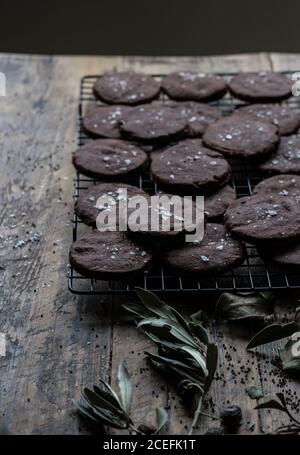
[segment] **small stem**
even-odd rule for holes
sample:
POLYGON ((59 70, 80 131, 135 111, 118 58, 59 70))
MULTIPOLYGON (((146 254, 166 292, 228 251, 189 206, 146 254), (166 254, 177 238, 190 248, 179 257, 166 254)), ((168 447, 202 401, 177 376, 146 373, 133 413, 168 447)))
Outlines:
POLYGON ((195 411, 193 421, 189 431, 188 435, 192 435, 194 430, 196 426, 201 412, 202 400, 202 396, 200 396, 197 407, 195 411))

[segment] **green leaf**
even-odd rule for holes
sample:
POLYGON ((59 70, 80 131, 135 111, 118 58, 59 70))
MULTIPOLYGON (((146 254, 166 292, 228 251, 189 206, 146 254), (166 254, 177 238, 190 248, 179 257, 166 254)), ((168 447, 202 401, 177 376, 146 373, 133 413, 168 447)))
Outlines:
POLYGON ((193 335, 199 339, 200 341, 206 345, 210 344, 209 343, 209 338, 208 334, 206 330, 203 326, 198 323, 193 322, 189 322, 188 324, 189 328, 193 335))
POLYGON ((195 323, 199 323, 201 324, 206 323, 209 318, 208 314, 202 310, 200 310, 190 315, 190 317, 191 321, 195 323))
POLYGON ((203 378, 207 374, 206 369, 202 369, 205 364, 205 359, 203 355, 200 351, 190 347, 183 345, 173 345, 169 344, 161 345, 160 346, 158 351, 160 356, 166 357, 172 360, 183 363, 187 368, 194 371, 193 375, 196 373, 203 378), (199 354, 200 357, 196 359, 191 353, 186 351, 184 347, 195 351, 192 352, 199 354), (200 359, 200 365, 198 364, 200 359))
POLYGON ((115 413, 121 412, 122 413, 123 412, 122 408, 121 408, 114 403, 106 399, 107 395, 104 395, 107 393, 99 389, 99 393, 93 391, 87 388, 84 388, 81 394, 82 399, 85 400, 93 407, 95 406, 100 408, 107 409, 115 413))
POLYGON ((86 408, 82 405, 78 401, 72 400, 73 404, 75 405, 77 409, 83 416, 88 418, 89 419, 98 423, 100 422, 98 420, 89 409, 86 408))
POLYGON ((167 424, 168 420, 168 414, 166 410, 164 408, 160 407, 156 409, 156 429, 155 433, 158 434, 161 429, 167 424))
POLYGON ((129 422, 130 420, 124 411, 121 407, 112 407, 108 406, 99 399, 102 397, 97 396, 94 392, 86 388, 82 391, 81 397, 83 404, 86 404, 88 408, 92 410, 94 414, 117 424, 122 426, 127 425, 123 422, 129 422))
POLYGON ((154 315, 158 317, 166 319, 170 319, 176 322, 178 322, 172 308, 160 300, 155 294, 150 291, 137 287, 135 289, 140 299, 145 307, 154 315))
POLYGON ((280 401, 277 401, 273 399, 259 405, 254 409, 274 409, 278 410, 287 414, 290 419, 290 420, 294 423, 289 425, 280 427, 275 431, 279 434, 282 429, 285 433, 285 429, 293 427, 298 427, 298 431, 300 434, 300 423, 290 412, 287 406, 285 398, 283 392, 282 394, 281 392, 276 394, 276 395, 279 400, 280 401))
POLYGON ((294 375, 300 373, 300 356, 299 347, 298 350, 295 346, 297 342, 297 348, 299 345, 299 341, 292 340, 288 340, 284 347, 279 351, 279 355, 282 362, 282 368, 287 374, 291 374, 294 375), (293 355, 293 347, 299 352, 298 356, 293 355))
POLYGON ((147 334, 149 333, 155 336, 160 340, 170 342, 177 342, 184 343, 197 349, 198 347, 193 337, 180 326, 177 322, 166 319, 161 318, 161 319, 152 318, 141 320, 137 325, 137 327, 143 329, 147 334))
POLYGON ((285 407, 287 410, 287 406, 285 398, 283 393, 279 392, 277 393, 276 394, 276 395, 280 401, 283 407, 285 407))
MULTIPOLYGON (((190 367, 195 369, 199 369, 198 362, 194 360, 194 358, 181 349, 184 344, 181 344, 164 342, 159 344, 159 346, 158 351, 160 355, 167 356, 167 357, 184 363, 190 367)), ((196 351, 200 352, 198 349, 196 351)))
POLYGON ((107 410, 102 409, 98 408, 92 408, 93 413, 105 424, 110 426, 114 428, 124 429, 128 428, 129 424, 129 420, 124 417, 124 418, 121 417, 107 410))
POLYGON ((192 347, 188 346, 181 346, 177 348, 179 349, 177 350, 181 350, 185 352, 189 355, 195 360, 198 365, 198 366, 202 371, 204 376, 208 376, 208 372, 206 366, 206 362, 204 356, 196 349, 192 347))
POLYGON ((194 385, 196 385, 199 391, 200 388, 202 394, 203 392, 203 377, 200 376, 192 373, 192 375, 180 368, 171 366, 170 369, 173 374, 178 376, 180 379, 180 384, 184 379, 186 382, 186 388, 188 388, 187 384, 189 384, 189 386, 194 385))
POLYGON ((232 321, 251 319, 265 319, 265 317, 273 313, 274 309, 274 296, 270 293, 256 293, 238 294, 224 293, 219 297, 214 314, 216 319, 222 319, 232 321))
POLYGON ((145 354, 153 360, 157 362, 157 363, 161 363, 167 366, 167 367, 170 366, 179 367, 187 370, 191 372, 195 371, 197 369, 182 362, 163 356, 154 354, 147 351, 145 351, 145 354))
POLYGON ((289 424, 280 427, 275 430, 276 434, 293 435, 300 435, 300 426, 297 424, 289 424))
POLYGON ((105 423, 110 426, 116 428, 124 428, 122 429, 128 428, 129 420, 128 420, 125 415, 123 418, 118 415, 114 414, 114 413, 107 410, 96 408, 92 408, 94 413, 105 423))
POLYGON ((141 304, 132 303, 124 305, 123 304, 123 308, 139 317, 140 319, 145 318, 150 318, 154 316, 154 313, 150 311, 143 305, 141 304))
POLYGON ((122 418, 122 415, 112 412, 107 409, 101 408, 95 405, 87 398, 85 400, 84 396, 82 397, 83 403, 75 402, 78 409, 84 416, 89 418, 93 420, 112 427, 121 429, 122 428, 128 428, 128 423, 127 419, 122 418))
POLYGON ((255 407, 256 410, 263 409, 275 409, 286 413, 287 411, 285 407, 280 403, 277 401, 273 399, 272 399, 268 401, 260 404, 255 407))
POLYGON ((181 379, 179 380, 185 379, 191 382, 195 382, 203 384, 204 377, 201 369, 199 372, 199 368, 192 358, 191 359, 194 363, 195 366, 191 367, 186 361, 182 362, 178 361, 163 355, 158 355, 148 352, 144 352, 151 360, 164 366, 165 372, 169 375, 172 380, 176 380, 174 373, 181 379))
POLYGON ((185 389, 203 394, 205 378, 209 375, 208 364, 212 375, 207 383, 208 388, 213 377, 215 368, 213 360, 217 361, 217 357, 216 346, 211 347, 207 350, 208 356, 202 352, 201 348, 198 344, 198 340, 209 347, 209 339, 207 331, 198 323, 194 321, 187 323, 181 315, 174 309, 163 302, 154 294, 141 288, 137 288, 137 292, 141 300, 140 308, 138 305, 131 305, 124 307, 140 318, 136 326, 151 340, 158 345, 158 354, 153 354, 146 352, 146 354, 155 364, 159 364, 164 371, 174 380, 179 384, 184 384, 185 389))
MULTIPOLYGON (((121 408, 119 409, 123 409, 120 401, 118 396, 108 383, 100 379, 100 383, 106 388, 110 397, 111 402, 116 404, 115 405, 115 406, 121 408)), ((95 389, 97 386, 94 386, 94 390, 95 389)))
POLYGON ((146 290, 142 288, 136 287, 136 292, 146 308, 155 316, 166 319, 170 319, 173 321, 178 323, 183 326, 188 333, 189 329, 185 320, 175 309, 161 301, 155 294, 150 291, 146 290))
POLYGON ((113 406, 117 408, 122 410, 122 408, 120 405, 119 399, 117 399, 116 400, 115 395, 112 394, 110 390, 107 389, 107 384, 103 382, 105 385, 106 390, 105 390, 101 388, 96 385, 93 386, 93 389, 96 394, 101 396, 102 398, 108 402, 113 406))
POLYGON ((127 369, 124 364, 123 362, 119 365, 118 372, 118 378, 119 386, 123 407, 128 416, 129 416, 130 412, 130 408, 132 399, 132 394, 133 388, 132 381, 127 369))
POLYGON ((275 341, 291 336, 294 333, 300 330, 300 325, 295 322, 291 322, 283 325, 277 324, 272 324, 266 327, 256 334, 250 341, 247 346, 247 349, 251 349, 256 347, 262 345, 275 341))
POLYGON ((263 397, 264 395, 261 389, 255 386, 250 386, 250 387, 246 389, 246 392, 251 399, 259 399, 263 397))
POLYGON ((216 345, 212 343, 211 342, 208 346, 206 356, 206 366, 208 373, 204 385, 204 394, 206 394, 209 390, 215 374, 217 368, 218 356, 218 349, 216 345))

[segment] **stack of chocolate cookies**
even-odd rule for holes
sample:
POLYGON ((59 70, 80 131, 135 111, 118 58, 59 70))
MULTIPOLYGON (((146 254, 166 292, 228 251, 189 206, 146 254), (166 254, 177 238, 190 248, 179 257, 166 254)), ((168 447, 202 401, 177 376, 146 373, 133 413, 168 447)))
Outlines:
POLYGON ((202 275, 222 273, 242 263, 245 258, 244 242, 254 244, 263 258, 282 267, 296 267, 300 265, 300 176, 294 175, 300 172, 300 138, 296 135, 300 122, 299 115, 281 101, 291 96, 292 81, 284 75, 270 72, 242 73, 232 78, 229 83, 219 76, 195 72, 181 71, 167 75, 160 81, 150 76, 129 71, 108 73, 98 78, 94 85, 95 102, 83 115, 82 126, 91 139, 73 153, 73 164, 80 173, 94 179, 89 188, 79 196, 75 204, 76 215, 89 227, 85 235, 73 244, 70 251, 70 263, 80 274, 97 279, 126 279, 151 268, 154 261, 164 264, 181 273, 202 275), (184 227, 181 232, 174 232, 172 221, 169 233, 158 229, 154 232, 145 230, 141 236, 129 229, 103 232, 97 229, 96 224, 98 214, 119 207, 126 189, 128 198, 141 195, 150 198, 149 194, 132 184, 135 177, 149 171, 159 190, 171 195, 190 196, 204 195, 206 226, 203 240, 190 243, 184 241, 184 227), (250 196, 237 199, 235 191, 231 184, 231 166, 232 158, 249 162, 266 178, 270 174, 281 174, 266 179, 256 186, 250 196), (245 103, 225 117, 214 102, 229 93, 245 103), (101 206, 101 199, 106 200, 109 195, 111 205, 101 206))

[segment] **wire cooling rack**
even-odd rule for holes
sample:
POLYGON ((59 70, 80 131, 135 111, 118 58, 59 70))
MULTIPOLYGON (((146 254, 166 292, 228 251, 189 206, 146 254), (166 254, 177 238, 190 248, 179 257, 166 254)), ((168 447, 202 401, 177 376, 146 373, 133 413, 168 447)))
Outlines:
MULTIPOLYGON (((154 265, 152 269, 132 281, 106 281, 90 279, 78 274, 70 265, 68 275, 68 287, 72 293, 85 295, 118 294, 124 294, 133 292, 135 287, 139 286, 157 293, 163 292, 168 293, 194 293, 218 291, 220 292, 231 291, 243 292, 257 290, 276 290, 300 288, 300 275, 296 272, 285 273, 275 267, 264 262, 253 245, 246 244, 246 258, 243 264, 224 274, 206 277, 196 277, 175 274, 172 270, 160 265, 154 265)), ((237 159, 230 159, 232 170, 232 185, 238 197, 250 195, 255 185, 265 177, 249 164, 237 159)), ((82 145, 91 138, 82 129, 82 118, 88 105, 102 105, 101 101, 95 99, 93 92, 93 85, 98 76, 88 75, 81 79, 78 112, 78 146, 82 145)), ((226 115, 230 114, 234 109, 244 103, 227 94, 223 98, 210 104, 216 106, 226 115)), ((145 173, 128 182, 152 194, 156 193, 159 188, 152 180, 149 174, 145 173)), ((74 199, 78 198, 81 192, 97 182, 77 173, 74 183, 74 199)), ((88 229, 74 213, 72 222, 73 228, 73 242, 78 238, 88 229)), ((300 105, 297 97, 292 97, 283 103, 296 110, 300 116, 300 105)), ((237 73, 218 73, 227 80, 237 73)), ((165 94, 161 94, 158 102, 163 102, 169 99, 165 94)), ((164 75, 153 75, 159 81, 164 75)))

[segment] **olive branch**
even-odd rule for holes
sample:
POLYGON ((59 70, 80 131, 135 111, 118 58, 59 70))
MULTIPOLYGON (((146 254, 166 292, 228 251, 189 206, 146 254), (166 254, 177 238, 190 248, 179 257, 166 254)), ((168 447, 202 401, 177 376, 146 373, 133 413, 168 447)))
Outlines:
POLYGON ((200 323, 192 321, 186 321, 179 312, 162 301, 154 294, 141 288, 135 288, 141 302, 122 306, 135 315, 137 328, 143 332, 148 338, 156 344, 158 349, 157 353, 144 352, 152 363, 160 365, 176 383, 178 392, 183 395, 190 394, 198 397, 198 402, 189 432, 191 436, 196 426, 200 415, 203 400, 209 390, 214 377, 217 365, 218 353, 217 346, 209 341, 209 336, 206 330, 200 323))

